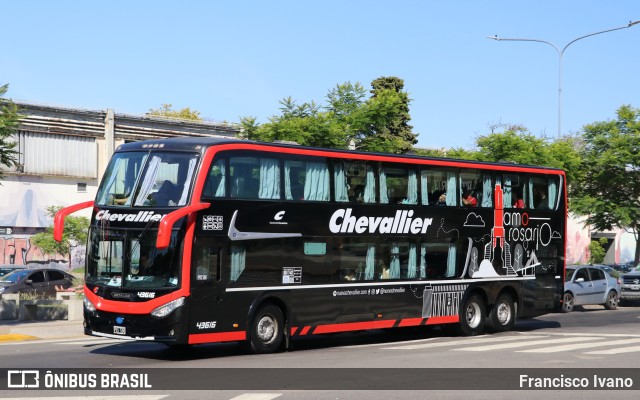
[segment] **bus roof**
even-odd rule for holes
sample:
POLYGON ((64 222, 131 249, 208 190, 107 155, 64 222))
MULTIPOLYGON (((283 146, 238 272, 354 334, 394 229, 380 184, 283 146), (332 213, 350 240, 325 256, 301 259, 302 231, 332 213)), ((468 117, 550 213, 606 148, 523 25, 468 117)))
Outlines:
POLYGON ((522 164, 507 161, 495 162, 489 162, 439 157, 431 157, 412 154, 398 154, 371 152, 367 152, 352 150, 324 148, 311 147, 288 143, 268 142, 261 142, 237 139, 202 137, 186 137, 180 138, 155 139, 151 140, 132 142, 120 145, 116 151, 134 151, 138 150, 159 149, 174 151, 191 151, 196 150, 200 151, 204 148, 214 146, 238 144, 243 145, 255 145, 293 150, 286 153, 293 153, 299 149, 302 153, 309 152, 320 152, 333 153, 337 155, 344 155, 359 156, 358 159, 367 158, 378 159, 383 156, 386 160, 394 159, 399 162, 412 160, 431 161, 435 163, 459 164, 470 167, 477 166, 500 166, 504 169, 517 168, 530 168, 540 170, 546 170, 550 172, 564 174, 563 169, 542 166, 522 164))

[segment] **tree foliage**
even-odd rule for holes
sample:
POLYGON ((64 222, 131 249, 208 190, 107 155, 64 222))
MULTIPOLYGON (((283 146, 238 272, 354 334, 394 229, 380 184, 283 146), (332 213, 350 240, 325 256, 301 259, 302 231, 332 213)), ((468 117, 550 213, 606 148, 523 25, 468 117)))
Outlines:
POLYGON ((178 110, 173 110, 172 104, 162 104, 161 108, 155 109, 150 109, 147 115, 152 116, 157 116, 171 118, 188 120, 197 121, 202 121, 202 118, 200 116, 200 111, 192 110, 188 107, 178 110))
MULTIPOLYGON (((60 242, 55 241, 53 237, 53 227, 51 226, 46 229, 46 232, 39 233, 31 237, 31 242, 45 253, 50 254, 58 254, 66 257, 70 257, 72 248, 82 244, 86 243, 89 224, 89 219, 85 217, 71 216, 66 216, 63 237, 60 242)), ((46 213, 53 218, 62 207, 56 206, 49 206, 46 213)))
POLYGON ((615 227, 625 227, 634 233, 637 241, 636 246, 635 262, 639 263, 640 249, 640 171, 640 110, 625 104, 617 110, 617 120, 596 122, 585 126, 583 135, 584 145, 581 152, 581 173, 577 182, 573 186, 571 204, 573 210, 587 217, 586 221, 599 230, 609 230, 615 227))
MULTIPOLYGON (((11 137, 17 130, 20 117, 18 113, 18 107, 11 101, 3 97, 5 95, 8 89, 8 84, 0 85, 0 165, 8 167, 17 166, 19 152, 15 150, 16 142, 12 141, 11 137)), ((0 168, 0 179, 4 178, 3 170, 0 168)))
POLYGON ((312 101, 299 104, 290 97, 280 100, 282 114, 270 118, 268 123, 259 125, 254 117, 242 117, 241 122, 243 129, 243 137, 253 140, 270 142, 277 140, 294 141, 302 145, 345 149, 354 144, 359 150, 398 153, 407 152, 417 140, 408 123, 408 96, 402 90, 402 80, 398 78, 378 78, 383 82, 393 82, 395 86, 390 87, 381 83, 378 87, 373 84, 372 97, 366 99, 366 91, 361 84, 348 82, 338 85, 329 91, 326 97, 327 104, 323 107, 312 101))
POLYGON ((592 240, 589 245, 589 249, 590 253, 589 262, 591 264, 599 264, 603 262, 606 254, 605 246, 607 245, 608 241, 606 238, 601 238, 598 240, 592 240))

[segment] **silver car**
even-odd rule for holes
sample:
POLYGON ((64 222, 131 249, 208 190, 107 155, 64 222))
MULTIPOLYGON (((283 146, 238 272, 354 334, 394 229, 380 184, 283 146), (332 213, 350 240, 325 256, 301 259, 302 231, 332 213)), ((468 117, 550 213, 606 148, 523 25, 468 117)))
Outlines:
POLYGON ((563 301, 562 312, 571 312, 576 305, 604 305, 605 309, 612 310, 617 309, 621 288, 619 281, 600 268, 593 266, 566 266, 563 301))

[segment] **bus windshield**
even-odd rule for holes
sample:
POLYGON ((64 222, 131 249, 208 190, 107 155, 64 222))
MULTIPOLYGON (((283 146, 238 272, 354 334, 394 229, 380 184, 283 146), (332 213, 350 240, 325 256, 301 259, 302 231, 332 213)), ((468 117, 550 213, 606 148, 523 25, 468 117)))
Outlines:
POLYGON ((142 231, 132 230, 100 229, 93 227, 90 231, 88 246, 91 256, 87 260, 86 282, 89 283, 122 288, 146 288, 150 289, 175 288, 179 287, 180 265, 176 243, 178 239, 179 231, 173 231, 171 238, 172 245, 165 249, 159 249, 154 246, 157 230, 151 229, 142 231))
POLYGON ((161 151, 138 151, 134 152, 124 152, 115 154, 108 166, 96 197, 96 206, 149 207, 171 207, 184 206, 187 202, 198 156, 198 153, 180 153, 161 151))

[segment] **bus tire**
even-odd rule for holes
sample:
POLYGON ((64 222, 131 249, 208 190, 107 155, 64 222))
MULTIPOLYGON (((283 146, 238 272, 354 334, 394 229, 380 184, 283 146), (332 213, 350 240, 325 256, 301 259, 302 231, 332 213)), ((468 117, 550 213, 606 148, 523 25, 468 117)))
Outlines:
POLYGON ((251 352, 260 354, 277 352, 281 347, 284 337, 284 319, 283 314, 280 308, 272 304, 267 304, 259 309, 254 316, 249 337, 249 345, 251 352))
POLYGON ((484 324, 486 316, 486 308, 484 302, 480 296, 476 294, 473 294, 466 298, 460 310, 460 330, 464 336, 474 336, 481 335, 484 331, 484 324))
POLYGON ((461 333, 465 336, 475 336, 483 333, 484 329, 486 314, 486 306, 481 296, 474 294, 466 298, 460 310, 459 320, 461 333))
POLYGON ((497 299, 492 309, 489 317, 492 330, 495 332, 503 332, 512 330, 515 324, 516 315, 515 305, 511 295, 503 293, 497 299))

